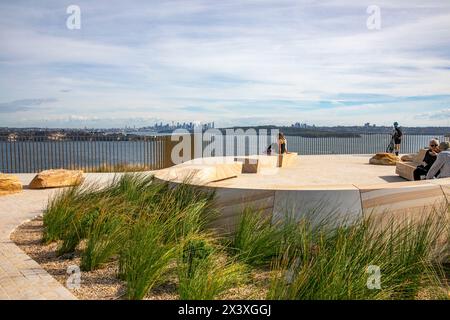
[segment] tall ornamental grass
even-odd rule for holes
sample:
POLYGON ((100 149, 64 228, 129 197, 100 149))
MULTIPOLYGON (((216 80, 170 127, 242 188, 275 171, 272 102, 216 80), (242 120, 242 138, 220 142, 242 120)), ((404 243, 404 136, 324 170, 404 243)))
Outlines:
POLYGON ((155 180, 153 176, 140 174, 127 174, 116 177, 104 187, 93 185, 78 186, 64 190, 51 200, 44 214, 44 242, 58 241, 58 255, 74 252, 77 248, 81 250, 81 269, 85 271, 95 270, 105 263, 118 259, 119 263, 119 277, 127 282, 127 297, 131 299, 142 299, 153 288, 161 283, 169 265, 176 262, 177 249, 186 237, 193 236, 204 232, 209 220, 217 214, 211 205, 215 194, 184 183, 175 185, 155 180))
POLYGON ((433 263, 433 249, 443 230, 441 220, 437 215, 429 216, 419 223, 397 223, 392 220, 382 229, 376 227, 373 220, 369 217, 349 226, 341 226, 325 232, 308 227, 303 227, 296 245, 287 248, 273 264, 273 275, 267 298, 272 299, 383 299, 415 299, 422 287, 439 287, 443 283, 437 283, 436 267, 433 263), (380 287, 374 279, 378 269, 380 273, 380 287))
POLYGON ((279 251, 282 240, 282 233, 278 225, 272 225, 271 217, 265 217, 258 211, 247 208, 242 213, 239 218, 236 230, 229 245, 230 247, 230 251, 236 255, 238 259, 246 263, 257 266, 266 265, 270 263, 273 257, 275 257, 279 251))
POLYGON ((124 244, 121 251, 119 261, 119 267, 120 277, 126 281, 127 292, 126 293, 128 299, 142 299, 154 287, 163 281, 166 272, 172 260, 175 256, 176 246, 164 242, 165 234, 165 221, 149 220, 142 218, 131 228, 128 239, 124 244))
POLYGON ((86 236, 86 245, 81 255, 81 270, 86 271, 90 271, 98 268, 104 263, 109 261, 112 257, 118 254, 128 234, 127 223, 126 217, 122 215, 116 214, 103 210, 101 210, 93 223, 92 222, 86 236))
POLYGON ((144 174, 126 174, 116 177, 105 186, 85 185, 65 189, 50 200, 44 214, 44 242, 58 242, 58 255, 81 250, 81 268, 86 271, 94 270, 111 261, 119 263, 118 277, 125 281, 127 299, 142 299, 170 278, 176 278, 176 286, 180 299, 221 299, 231 289, 246 283, 248 273, 263 270, 271 274, 270 283, 266 288, 268 299, 415 299, 422 296, 441 298, 447 296, 445 279, 448 272, 441 262, 448 258, 436 259, 435 243, 449 238, 448 218, 436 213, 413 223, 390 221, 382 226, 370 217, 350 222, 328 215, 292 213, 274 221, 257 210, 245 209, 240 216, 235 232, 225 239, 220 239, 206 226, 218 215, 214 207, 214 192, 184 183, 177 185, 156 180, 153 176, 144 174), (375 280, 377 269, 380 273, 380 288, 375 280), (299 220, 293 218, 297 215, 304 217, 299 220))

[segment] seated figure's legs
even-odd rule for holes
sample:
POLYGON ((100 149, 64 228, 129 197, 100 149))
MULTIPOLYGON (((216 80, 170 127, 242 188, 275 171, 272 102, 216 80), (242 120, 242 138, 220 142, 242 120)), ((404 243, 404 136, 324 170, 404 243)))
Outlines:
POLYGON ((427 171, 423 168, 419 167, 415 169, 413 173, 414 179, 415 180, 421 180, 421 176, 426 175, 427 173, 427 171))

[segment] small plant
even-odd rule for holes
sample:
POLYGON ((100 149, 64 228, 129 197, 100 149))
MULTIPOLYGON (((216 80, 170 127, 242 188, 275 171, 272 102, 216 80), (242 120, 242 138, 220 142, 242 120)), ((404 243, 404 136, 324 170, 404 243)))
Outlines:
POLYGON ((178 277, 179 283, 178 288, 180 299, 187 300, 209 300, 218 298, 223 293, 237 284, 243 281, 244 277, 245 269, 243 265, 229 260, 223 252, 216 247, 209 243, 208 239, 201 236, 189 237, 182 246, 179 255, 177 267, 178 277))
POLYGON ((192 237, 186 241, 182 249, 182 257, 180 263, 187 267, 186 271, 186 275, 189 277, 194 274, 197 267, 201 262, 209 258, 215 251, 215 249, 212 244, 209 243, 207 238, 203 238, 201 235, 196 237, 192 237))

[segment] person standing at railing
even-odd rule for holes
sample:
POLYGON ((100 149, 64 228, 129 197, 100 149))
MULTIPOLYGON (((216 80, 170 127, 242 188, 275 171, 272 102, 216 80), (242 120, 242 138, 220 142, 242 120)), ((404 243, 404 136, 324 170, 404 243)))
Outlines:
POLYGON ((396 156, 398 156, 402 139, 403 133, 399 126, 398 122, 394 122, 394 129, 392 134, 392 138, 394 142, 394 151, 396 156))

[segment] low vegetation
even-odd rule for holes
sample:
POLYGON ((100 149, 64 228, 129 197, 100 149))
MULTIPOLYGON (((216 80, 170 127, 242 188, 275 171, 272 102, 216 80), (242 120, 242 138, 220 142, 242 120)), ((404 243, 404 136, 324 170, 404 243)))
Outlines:
POLYGON ((350 224, 331 224, 326 221, 296 220, 288 216, 278 223, 250 208, 244 210, 240 216, 234 234, 218 235, 208 228, 209 223, 217 214, 214 208, 214 193, 185 183, 175 186, 156 180, 149 174, 124 174, 103 188, 95 185, 73 187, 63 191, 50 201, 43 217, 44 227, 43 239, 46 243, 57 242, 59 255, 81 251, 81 269, 87 271, 101 268, 112 261, 118 264, 117 277, 126 282, 126 299, 143 299, 151 292, 168 283, 174 283, 174 291, 180 299, 220 299, 233 290, 252 283, 252 273, 269 273, 268 280, 255 289, 266 293, 266 299, 391 299, 448 298, 448 267, 441 263, 449 258, 436 259, 435 245, 448 231, 442 217, 437 214, 414 224, 400 224, 390 220, 382 230, 369 218, 350 224))
POLYGON ((439 276, 442 270, 440 264, 433 264, 433 247, 442 231, 441 225, 433 218, 428 218, 419 225, 406 224, 395 226, 394 220, 389 223, 389 228, 377 230, 369 218, 347 227, 338 227, 332 231, 313 233, 310 227, 302 227, 303 234, 297 244, 285 250, 275 262, 274 271, 268 297, 272 299, 415 299, 423 287, 436 291, 430 295, 434 298, 445 298, 446 290, 435 290, 446 286, 439 276), (381 276, 377 284, 377 272, 381 276))
POLYGON ((149 171, 155 169, 151 166, 137 163, 132 163, 122 162, 120 163, 112 164, 108 163, 104 163, 100 165, 96 166, 83 167, 79 168, 86 172, 104 173, 111 172, 138 172, 149 171))

